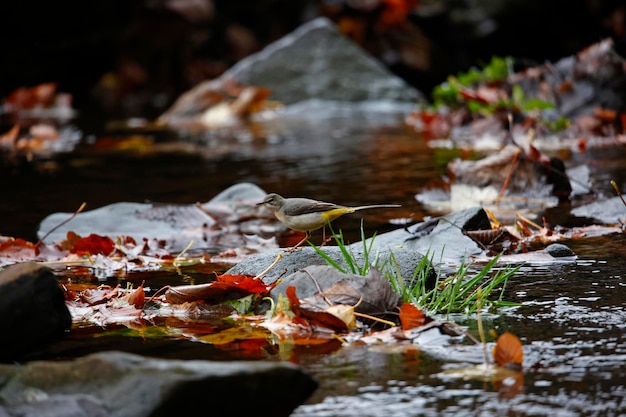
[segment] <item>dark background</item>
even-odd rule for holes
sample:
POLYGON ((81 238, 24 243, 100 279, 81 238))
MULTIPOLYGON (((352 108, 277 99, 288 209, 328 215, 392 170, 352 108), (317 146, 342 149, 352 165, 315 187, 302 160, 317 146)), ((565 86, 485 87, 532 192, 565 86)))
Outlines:
POLYGON ((237 0, 133 0, 121 1, 103 0, 46 2, 25 0, 2 2, 0 34, 3 40, 3 62, 0 66, 0 96, 5 97, 16 88, 57 81, 59 91, 73 94, 75 108, 111 117, 143 116, 150 117, 158 115, 181 93, 201 81, 216 77, 239 60, 287 34, 303 22, 318 16, 326 16, 337 22, 341 30, 386 64, 390 69, 426 94, 448 75, 489 60, 492 55, 514 56, 521 65, 553 60, 575 53, 586 46, 607 37, 614 37, 619 52, 624 55, 626 44, 623 1, 560 0, 466 1, 406 1, 354 0, 349 1, 237 0), (407 14, 397 5, 411 7, 407 14))

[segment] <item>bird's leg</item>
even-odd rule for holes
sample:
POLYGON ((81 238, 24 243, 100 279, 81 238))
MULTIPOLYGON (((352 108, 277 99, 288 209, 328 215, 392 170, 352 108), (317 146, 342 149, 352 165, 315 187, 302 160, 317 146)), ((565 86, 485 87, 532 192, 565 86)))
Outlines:
POLYGON ((333 238, 331 237, 326 238, 325 235, 325 227, 322 228, 323 232, 323 238, 320 246, 324 246, 327 243, 333 238))
POLYGON ((305 232, 305 237, 295 245, 294 246, 287 249, 286 248, 286 252, 290 252, 288 253, 294 252, 297 250, 301 249, 300 246, 309 239, 310 236, 310 232, 305 232))

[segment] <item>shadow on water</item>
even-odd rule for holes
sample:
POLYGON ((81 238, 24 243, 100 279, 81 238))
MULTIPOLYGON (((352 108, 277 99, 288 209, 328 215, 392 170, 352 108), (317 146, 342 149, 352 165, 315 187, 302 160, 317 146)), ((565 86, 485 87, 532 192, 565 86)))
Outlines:
MULTIPOLYGON (((267 350, 258 358, 297 361, 320 381, 320 389, 293 415, 304 416, 512 415, 617 416, 626 411, 626 341, 624 336, 626 313, 623 273, 626 268, 624 237, 620 235, 567 243, 580 257, 573 263, 525 267, 509 282, 505 298, 522 304, 496 316, 484 318, 485 326, 500 333, 509 331, 519 336, 524 346, 524 370, 521 381, 506 380, 498 382, 456 379, 443 375, 446 369, 471 365, 483 357, 479 347, 464 360, 446 361, 424 348, 394 350, 379 346, 329 347, 328 351, 298 347, 289 352, 267 350)), ((402 203, 403 209, 386 215, 419 221, 429 214, 414 197, 431 179, 440 177, 454 151, 432 150, 417 135, 404 128, 399 117, 386 115, 381 119, 364 115, 336 116, 318 120, 297 116, 262 132, 260 139, 244 131, 232 138, 213 133, 188 133, 175 140, 165 132, 137 133, 149 137, 148 145, 131 149, 96 149, 87 142, 71 153, 35 161, 13 160, 1 162, 2 177, 11 184, 11 193, 0 201, 0 234, 34 239, 38 222, 52 212, 72 212, 85 200, 89 209, 122 201, 184 203, 204 202, 235 183, 247 181, 287 196, 304 196, 347 204, 402 203)), ((47 351, 48 357, 69 357, 87 353, 89 349, 121 349, 158 357, 237 360, 237 351, 225 352, 205 343, 118 336, 103 337, 94 345, 87 344, 93 330, 83 329, 61 347, 62 351, 47 351)), ((395 228, 388 217, 363 212, 365 230, 378 233, 395 228)), ((344 217, 336 222, 350 240, 358 240, 361 217, 344 217)), ((146 282, 153 286, 186 283, 189 275, 159 274, 146 282)), ((623 180, 624 157, 606 173, 596 166, 597 175, 623 180)), ((475 334, 476 322, 470 318, 465 323, 475 334)))

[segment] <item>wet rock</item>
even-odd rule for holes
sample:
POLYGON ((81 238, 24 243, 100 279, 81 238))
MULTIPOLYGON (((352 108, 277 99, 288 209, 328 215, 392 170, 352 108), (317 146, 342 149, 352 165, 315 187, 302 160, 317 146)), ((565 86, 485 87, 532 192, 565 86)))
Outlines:
POLYGON ((571 214, 578 217, 586 218, 590 218, 606 224, 616 224, 626 219, 626 206, 619 196, 614 198, 598 201, 582 206, 576 208, 571 211, 571 214))
POLYGON ((331 21, 325 18, 317 18, 302 25, 292 33, 265 48, 260 52, 241 61, 225 73, 222 78, 232 78, 243 84, 259 85, 271 89, 273 99, 290 104, 313 98, 337 101, 356 101, 383 100, 407 102, 414 102, 422 97, 421 93, 393 74, 379 62, 343 35, 331 21))
MULTIPOLYGON (((285 294, 287 287, 292 286, 296 287, 296 294, 300 300, 310 299, 319 294, 320 290, 326 295, 327 300, 334 304, 343 304, 355 306, 355 311, 371 315, 380 315, 390 312, 397 312, 397 308, 402 300, 392 287, 387 278, 378 271, 372 268, 365 276, 355 274, 343 273, 334 267, 326 265, 313 265, 297 271, 286 277, 272 291, 272 297, 277 299, 279 294, 285 294)), ((328 303, 320 296, 317 301, 311 302, 323 308, 329 307, 328 303)))
POLYGON ((258 210, 254 204, 264 196, 265 192, 255 185, 248 183, 240 183, 228 188, 200 208, 196 204, 182 205, 120 202, 80 213, 67 223, 61 224, 70 217, 71 213, 54 213, 43 219, 39 226, 38 237, 42 238, 49 231, 62 224, 46 237, 46 242, 59 242, 66 239, 67 232, 71 231, 81 236, 96 234, 109 237, 114 240, 119 236, 129 236, 139 242, 145 239, 156 241, 157 248, 163 242, 166 249, 173 252, 183 250, 191 241, 195 242, 194 248, 210 243, 217 245, 219 241, 227 239, 231 248, 243 244, 237 229, 243 226, 238 219, 251 217, 251 211, 258 210))
POLYGON ((171 360, 153 359, 121 352, 103 352, 68 361, 56 362, 38 361, 19 366, 11 365, 0 365, 0 415, 33 415, 50 417, 113 416, 135 417, 143 416, 196 415, 198 409, 210 410, 210 414, 236 416, 264 415, 287 416, 300 404, 310 396, 317 387, 317 383, 299 368, 286 362, 243 361, 239 362, 215 362, 200 360, 171 360))
POLYGON ((0 361, 11 361, 31 350, 39 348, 43 345, 59 338, 71 327, 71 316, 65 304, 64 295, 53 273, 47 268, 33 262, 27 262, 10 266, 0 271, 0 332, 3 336, 3 341, 0 345, 0 361))
MULTIPOLYGON (((520 265, 524 264, 530 266, 539 266, 543 267, 551 265, 557 265, 571 263, 575 263, 578 257, 570 248, 565 245, 559 243, 555 243, 549 245, 543 249, 527 252, 507 254, 502 255, 499 259, 499 264, 514 265, 520 265)), ((487 263, 492 258, 483 256, 475 258, 476 262, 487 263)))
MULTIPOLYGON (((277 249, 251 255, 227 271, 228 274, 243 274, 258 275, 271 265, 279 255, 282 257, 263 279, 268 284, 274 282, 282 276, 285 282, 291 282, 290 276, 309 266, 328 266, 326 260, 311 247, 303 247, 295 252, 287 252, 283 249, 277 249)), ((375 267, 395 262, 405 283, 409 285, 416 269, 423 258, 422 254, 413 250, 408 250, 397 245, 387 245, 382 242, 377 242, 377 236, 366 261, 362 242, 346 245, 353 262, 362 268, 368 262, 375 267)), ((350 272, 350 267, 339 247, 335 246, 326 246, 322 248, 326 256, 346 270, 350 272)), ((284 294, 285 286, 278 286, 270 293, 276 300, 279 294, 284 294)), ((309 294, 308 288, 297 287, 298 293, 309 294)), ((407 238, 406 231, 403 236, 393 241, 397 243, 407 238)), ((434 271, 431 272, 432 284, 435 279, 434 271)))
POLYGON ((577 255, 567 246, 563 244, 557 243, 548 245, 544 250, 546 253, 555 258, 573 257, 577 255))
MULTIPOLYGON (((436 219, 436 225, 430 233, 423 235, 419 233, 412 237, 407 239, 404 246, 421 253, 428 253, 435 262, 440 261, 454 263, 459 263, 469 256, 479 254, 483 252, 482 248, 472 239, 463 233, 465 231, 486 230, 491 228, 488 216, 482 207, 475 207, 451 213, 436 219)), ((420 229, 421 223, 407 229, 410 233, 420 229)))
POLYGON ((403 80, 393 74, 378 61, 343 35, 331 21, 325 18, 317 18, 302 25, 294 31, 281 39, 269 45, 261 51, 245 58, 223 74, 220 78, 201 83, 182 95, 159 119, 161 122, 177 124, 186 119, 192 119, 205 111, 207 105, 212 104, 205 99, 234 81, 241 85, 268 88, 271 92, 270 99, 289 105, 304 102, 312 99, 337 102, 358 102, 371 101, 409 103, 414 104, 423 98, 422 94, 403 80))

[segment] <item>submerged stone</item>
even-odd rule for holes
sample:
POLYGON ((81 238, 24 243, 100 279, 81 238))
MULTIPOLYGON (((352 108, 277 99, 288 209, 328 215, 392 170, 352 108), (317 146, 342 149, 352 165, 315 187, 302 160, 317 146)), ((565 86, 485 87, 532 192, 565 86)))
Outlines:
POLYGON ((59 338, 71 327, 71 316, 65 304, 64 294, 51 270, 34 262, 28 262, 10 266, 0 271, 0 331, 3 340, 0 344, 0 361, 9 361, 59 338))
POLYGON ((107 416, 134 417, 147 416, 196 415, 200 409, 206 411, 200 414, 239 416, 264 415, 287 416, 311 395, 317 387, 317 383, 297 366, 286 362, 247 361, 231 362, 218 362, 199 360, 169 360, 148 358, 132 354, 112 351, 93 354, 70 361, 39 361, 21 365, 0 365, 0 415, 34 415, 52 417, 83 416, 107 416))

